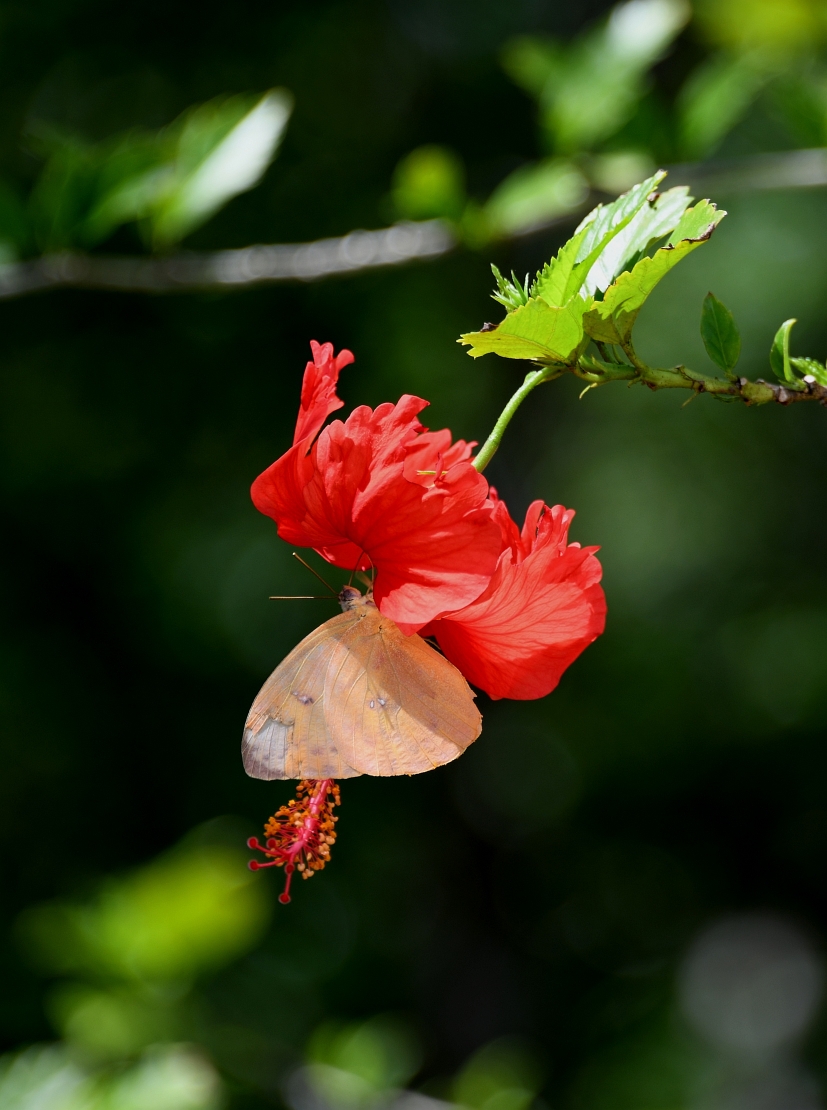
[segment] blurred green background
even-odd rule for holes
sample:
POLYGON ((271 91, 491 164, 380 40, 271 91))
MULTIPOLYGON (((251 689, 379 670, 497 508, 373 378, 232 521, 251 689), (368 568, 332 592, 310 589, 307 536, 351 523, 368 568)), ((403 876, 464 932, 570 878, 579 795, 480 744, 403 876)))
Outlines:
POLYGON ((827 348, 827 190, 751 188, 751 159, 827 143, 827 5, 814 0, 638 1, 610 15, 609 5, 542 0, 386 0, 118 6, 93 0, 0 3, 0 244, 6 264, 65 247, 118 255, 310 240, 406 219, 444 218, 461 244, 442 259, 319 282, 166 296, 59 290, 0 303, 0 475, 3 519, 0 828, 3 843, 0 1104, 4 1110, 376 1110, 437 1110, 440 1102, 481 1110, 816 1110, 827 1078, 827 1024, 821 1009, 827 873, 827 519, 824 489, 827 418, 817 405, 749 409, 613 386, 578 399, 579 383, 564 379, 532 394, 487 473, 518 517, 535 497, 577 509, 572 539, 602 545, 609 626, 543 702, 482 704, 484 734, 459 762, 415 779, 346 781, 332 864, 285 907, 273 906, 280 875, 247 873, 244 842, 290 794, 290 785, 247 780, 238 753, 244 714, 264 678, 294 643, 333 611, 320 602, 267 602, 268 594, 307 591, 306 574, 248 500, 249 482, 290 443, 309 338, 355 351, 340 388, 349 407, 415 393, 430 399, 429 426, 481 441, 527 368, 491 356, 473 363, 454 340, 492 317, 490 262, 519 274, 537 269, 570 233, 587 199, 624 188, 658 163, 689 163, 679 185, 712 163, 747 168, 711 194, 730 213, 711 242, 657 288, 637 328, 646 361, 710 369, 697 327, 708 289, 731 307, 745 337, 740 373, 770 377, 766 352, 781 320, 797 315, 796 352, 822 358, 827 348), (229 185, 216 150, 273 88, 280 117, 229 185))

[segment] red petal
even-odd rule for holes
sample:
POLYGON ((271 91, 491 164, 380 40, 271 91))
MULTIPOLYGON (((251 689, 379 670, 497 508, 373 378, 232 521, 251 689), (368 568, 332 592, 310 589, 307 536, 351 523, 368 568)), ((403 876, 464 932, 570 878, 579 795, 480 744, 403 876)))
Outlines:
POLYGON ((334 359, 332 343, 319 344, 311 340, 312 361, 306 364, 303 381, 299 414, 293 441, 294 445, 313 437, 318 433, 327 417, 334 411, 342 407, 344 403, 335 393, 339 374, 343 368, 354 361, 354 355, 348 350, 343 350, 334 359))
POLYGON ((519 529, 512 519, 504 502, 499 499, 496 489, 491 487, 489 493, 493 508, 492 510, 494 518, 500 527, 503 547, 503 552, 507 547, 511 550, 514 562, 520 562, 527 552, 524 550, 522 538, 519 529))
POLYGON ((522 544, 525 555, 541 547, 553 545, 560 555, 564 554, 568 546, 581 546, 568 544, 568 529, 575 515, 575 510, 566 509, 560 505, 549 507, 539 499, 529 506, 521 535, 522 544))
POLYGON ((418 436, 415 442, 408 446, 404 466, 404 474, 407 479, 426 486, 433 486, 439 482, 447 470, 458 462, 471 460, 472 449, 477 443, 459 440, 452 445, 450 431, 445 429, 437 432, 424 432, 418 436))
MULTIPOLYGON (((308 456, 299 443, 257 478, 251 494, 258 509, 276 519, 281 537, 298 545, 314 547, 329 561, 346 568, 374 566, 376 573, 374 595, 381 610, 409 634, 443 613, 457 610, 478 597, 488 584, 503 544, 487 498, 488 484, 469 461, 454 461, 431 488, 405 477, 407 452, 424 432, 417 416, 427 402, 407 395, 395 405, 357 408, 344 423, 337 420, 324 429, 308 456)), ((439 433, 427 441, 429 450, 436 444, 451 458, 471 454, 467 445, 450 447, 450 434, 439 433)))
POLYGON ((593 549, 566 544, 567 529, 573 513, 558 505, 551 509, 539 502, 530 507, 523 533, 523 542, 529 550, 520 563, 510 547, 505 551, 486 591, 467 608, 434 623, 431 629, 446 655, 468 679, 494 698, 532 699, 544 696, 556 686, 564 670, 605 628, 605 597, 599 583, 602 571, 593 549))

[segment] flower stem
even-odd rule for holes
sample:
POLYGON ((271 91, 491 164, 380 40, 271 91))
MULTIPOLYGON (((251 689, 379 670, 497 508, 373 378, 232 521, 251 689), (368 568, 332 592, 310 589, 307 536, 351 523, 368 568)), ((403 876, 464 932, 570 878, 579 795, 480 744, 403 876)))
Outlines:
POLYGON ((549 381, 562 375, 562 368, 556 367, 542 367, 529 373, 520 387, 512 396, 498 419, 492 431, 473 461, 474 466, 478 472, 482 472, 496 452, 499 446, 506 428, 522 402, 535 387, 545 381, 549 381))

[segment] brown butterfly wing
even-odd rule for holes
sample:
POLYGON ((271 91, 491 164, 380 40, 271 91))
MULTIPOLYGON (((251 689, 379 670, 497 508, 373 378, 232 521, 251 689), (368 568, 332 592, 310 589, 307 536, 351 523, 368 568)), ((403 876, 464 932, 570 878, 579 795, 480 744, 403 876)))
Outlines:
POLYGON ((302 641, 271 674, 254 701, 246 722, 242 743, 243 764, 248 776, 261 779, 299 779, 348 778, 361 774, 343 760, 327 728, 324 711, 329 671, 340 666, 340 657, 348 655, 340 643, 342 633, 359 620, 358 613, 350 611, 338 615, 319 627, 302 641))
POLYGON ((361 619, 342 630, 341 645, 345 650, 328 673, 323 706, 328 729, 342 758, 361 773, 379 776, 421 773, 456 759, 481 733, 481 716, 475 704, 472 691, 458 669, 417 635, 404 636, 397 626, 371 605, 361 610, 361 619))

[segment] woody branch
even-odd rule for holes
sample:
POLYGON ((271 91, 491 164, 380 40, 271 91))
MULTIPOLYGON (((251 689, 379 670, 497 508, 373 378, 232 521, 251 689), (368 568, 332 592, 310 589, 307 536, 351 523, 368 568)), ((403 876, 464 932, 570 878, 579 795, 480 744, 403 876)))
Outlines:
POLYGON ((668 388, 691 389, 695 394, 706 393, 714 396, 731 398, 755 406, 773 402, 786 405, 801 401, 815 401, 827 407, 827 387, 820 385, 811 377, 804 378, 800 390, 784 384, 768 382, 762 379, 751 380, 745 377, 721 378, 700 373, 681 365, 670 368, 651 368, 638 357, 630 341, 623 348, 629 363, 614 363, 602 362, 598 368, 593 360, 586 361, 581 359, 569 366, 559 368, 561 372, 569 372, 594 387, 613 381, 625 381, 629 384, 642 383, 653 391, 668 388))

